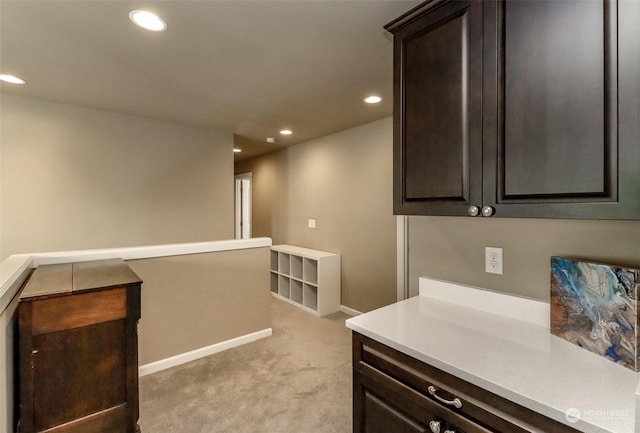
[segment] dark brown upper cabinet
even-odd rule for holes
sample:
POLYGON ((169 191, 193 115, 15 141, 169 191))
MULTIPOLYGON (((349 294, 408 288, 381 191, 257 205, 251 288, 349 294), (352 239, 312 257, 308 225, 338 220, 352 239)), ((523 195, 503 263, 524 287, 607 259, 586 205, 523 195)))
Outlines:
POLYGON ((384 27, 394 35, 394 214, 607 219, 640 219, 640 34, 636 23, 640 22, 640 2, 631 0, 617 1, 578 0, 560 1, 430 1, 422 4, 384 27))

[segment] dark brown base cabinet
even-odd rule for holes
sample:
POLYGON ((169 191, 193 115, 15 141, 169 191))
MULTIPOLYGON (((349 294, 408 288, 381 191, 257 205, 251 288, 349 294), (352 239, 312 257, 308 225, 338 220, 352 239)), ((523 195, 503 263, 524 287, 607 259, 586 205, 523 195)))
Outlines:
POLYGON ((605 219, 640 219, 640 112, 637 105, 640 98, 640 2, 633 0, 429 0, 384 27, 394 35, 394 210, 395 214, 605 219))
POLYGON ((140 315, 140 299, 141 279, 120 259, 67 264, 40 266, 33 272, 22 291, 18 308, 19 350, 19 393, 20 407, 18 433, 133 433, 138 431, 138 380, 137 325, 140 315))
POLYGON ((360 334, 353 332, 353 433, 405 433, 428 432, 453 433, 574 433, 578 431, 514 403, 406 355, 360 334))

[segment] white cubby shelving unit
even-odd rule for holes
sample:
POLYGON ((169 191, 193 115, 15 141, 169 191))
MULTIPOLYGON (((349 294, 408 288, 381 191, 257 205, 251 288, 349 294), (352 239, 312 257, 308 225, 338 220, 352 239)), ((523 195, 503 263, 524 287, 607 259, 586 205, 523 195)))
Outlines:
POLYGON ((271 247, 271 291, 274 296, 300 307, 318 316, 322 316, 340 311, 341 291, 341 258, 339 254, 288 245, 276 245, 271 247))

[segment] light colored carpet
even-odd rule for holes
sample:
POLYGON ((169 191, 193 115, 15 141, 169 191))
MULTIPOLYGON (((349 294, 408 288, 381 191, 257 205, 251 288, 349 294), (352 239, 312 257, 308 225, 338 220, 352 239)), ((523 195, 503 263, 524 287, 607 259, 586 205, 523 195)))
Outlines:
POLYGON ((140 425, 143 433, 345 433, 352 432, 351 334, 343 322, 350 316, 340 313, 318 318, 282 301, 273 299, 271 303, 273 336, 261 340, 144 377, 140 378, 140 425))

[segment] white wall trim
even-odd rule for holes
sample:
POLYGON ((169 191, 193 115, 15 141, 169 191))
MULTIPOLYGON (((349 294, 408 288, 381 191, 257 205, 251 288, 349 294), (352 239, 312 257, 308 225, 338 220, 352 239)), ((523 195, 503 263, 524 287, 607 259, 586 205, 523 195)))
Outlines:
POLYGON ((32 264, 33 260, 29 255, 21 254, 11 256, 0 263, 0 314, 3 313, 19 289, 26 276, 29 269, 33 267, 32 264))
POLYGON ((184 353, 143 365, 139 367, 139 376, 143 376, 151 374, 195 360, 217 353, 239 346, 253 342, 272 335, 272 328, 268 328, 263 330, 255 332, 238 337, 184 353))
POLYGON ((340 306, 340 311, 348 315, 353 316, 357 316, 363 314, 363 313, 359 311, 343 305, 340 306))
POLYGON ((99 260, 113 258, 121 258, 125 260, 131 260, 213 252, 262 247, 271 247, 272 243, 271 238, 253 238, 242 240, 228 240, 175 244, 116 248, 70 251, 43 253, 36 253, 31 255, 34 261, 34 267, 40 265, 99 260))
POLYGON ((397 215, 396 220, 397 235, 396 233, 397 243, 397 302, 409 298, 407 285, 408 281, 408 217, 403 215, 397 215))

